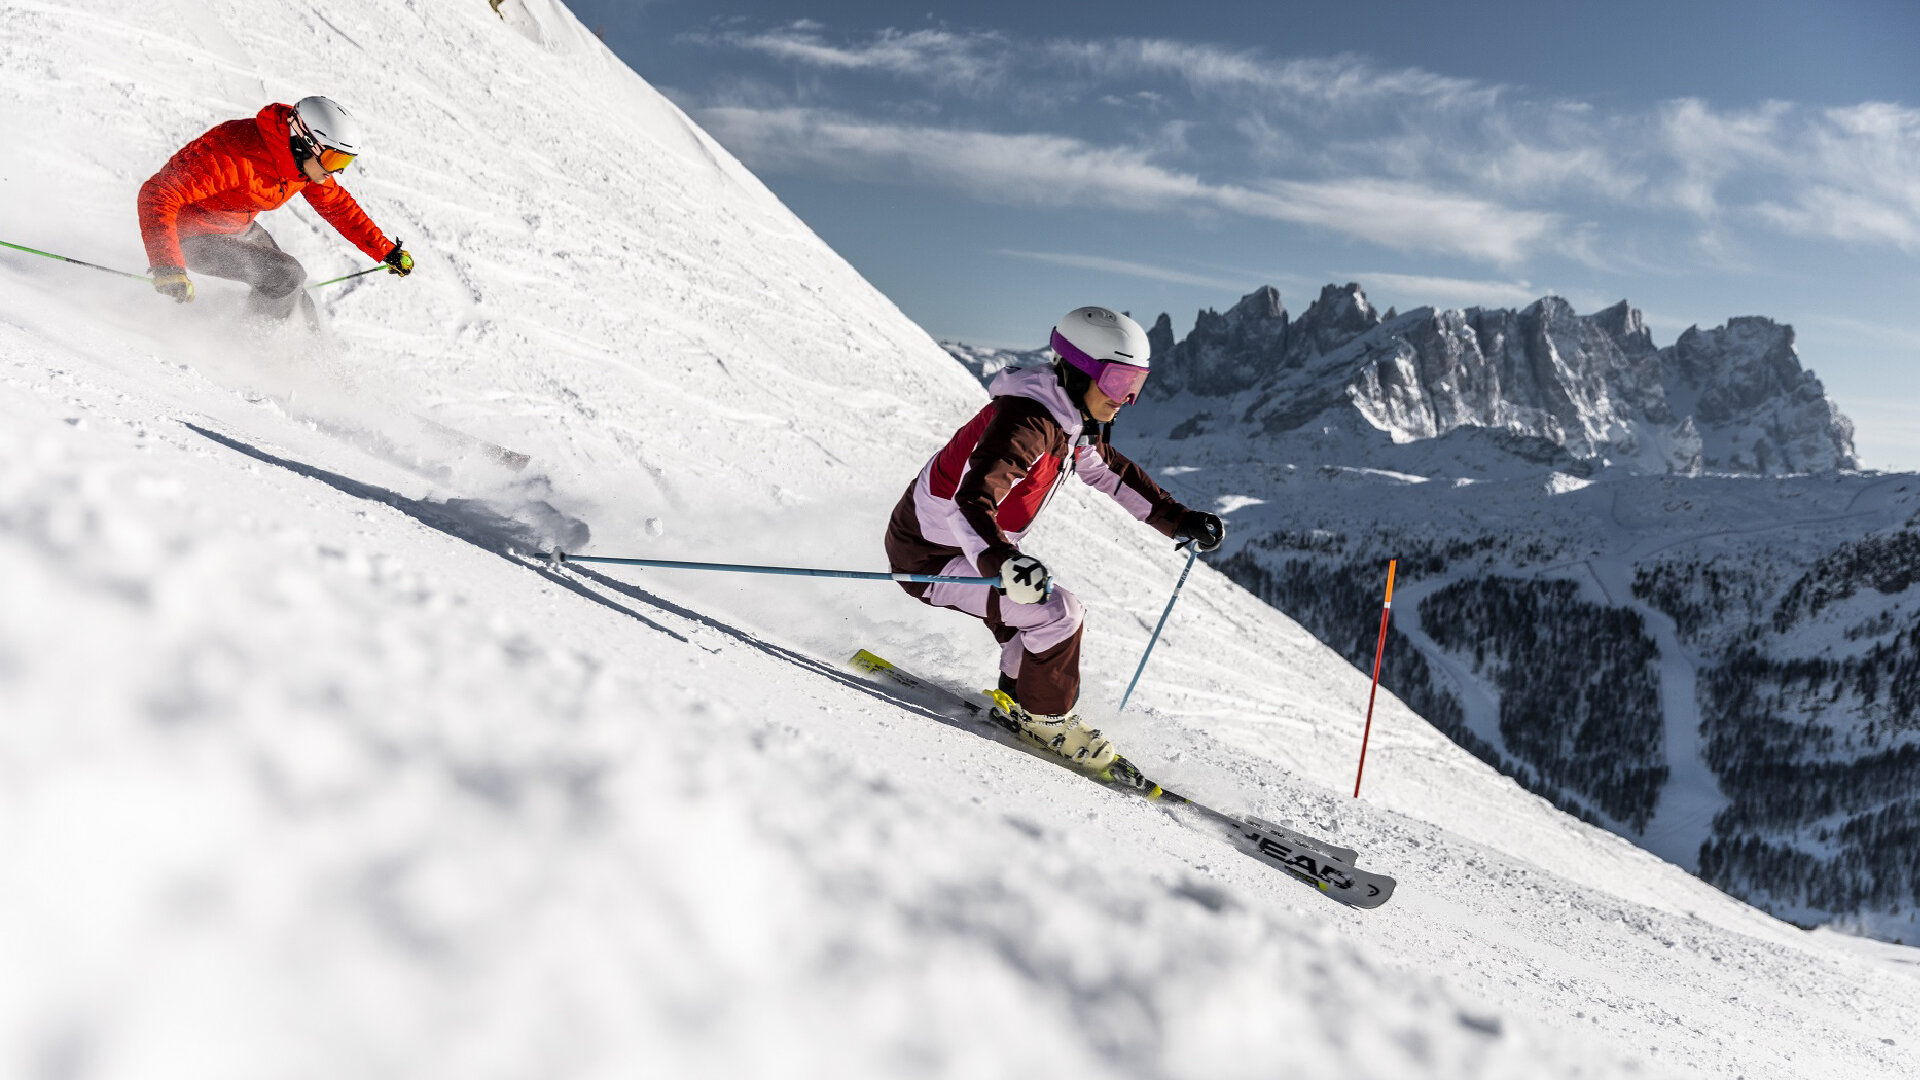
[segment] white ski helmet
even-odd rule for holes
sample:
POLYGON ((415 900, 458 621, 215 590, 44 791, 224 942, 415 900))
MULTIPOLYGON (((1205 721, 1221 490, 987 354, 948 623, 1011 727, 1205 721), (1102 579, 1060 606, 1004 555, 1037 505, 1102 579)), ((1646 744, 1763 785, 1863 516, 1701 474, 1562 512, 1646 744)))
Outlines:
POLYGON ((362 139, 360 125, 342 107, 327 97, 315 95, 303 98, 294 105, 297 128, 310 137, 320 148, 334 150, 352 157, 361 153, 362 139))
POLYGON ((1056 356, 1087 376, 1111 399, 1126 404, 1135 400, 1148 372, 1151 348, 1147 335, 1138 323, 1126 315, 1098 305, 1073 309, 1053 329, 1050 344, 1056 356))

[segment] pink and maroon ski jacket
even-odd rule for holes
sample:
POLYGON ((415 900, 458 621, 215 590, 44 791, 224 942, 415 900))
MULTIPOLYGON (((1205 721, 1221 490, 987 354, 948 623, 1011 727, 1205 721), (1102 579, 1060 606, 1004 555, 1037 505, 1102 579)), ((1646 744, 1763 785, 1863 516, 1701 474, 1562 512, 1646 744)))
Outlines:
POLYGON ((1003 371, 988 388, 994 398, 929 460, 896 507, 889 524, 886 547, 896 572, 938 573, 955 556, 965 556, 983 576, 997 576, 1056 489, 1070 473, 1113 498, 1131 514, 1171 538, 1185 507, 1152 481, 1144 471, 1097 436, 1099 428, 1086 422, 1050 365, 1003 371))

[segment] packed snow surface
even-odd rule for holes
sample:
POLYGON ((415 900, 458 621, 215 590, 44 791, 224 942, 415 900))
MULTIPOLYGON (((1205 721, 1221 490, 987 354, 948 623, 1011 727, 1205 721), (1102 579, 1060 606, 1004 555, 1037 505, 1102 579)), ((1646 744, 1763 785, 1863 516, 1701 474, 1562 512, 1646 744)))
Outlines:
MULTIPOLYGON (((237 290, 203 278, 201 302, 179 309, 136 283, 12 252, 0 261, 0 1070, 28 1078, 783 1076, 1494 1077, 1916 1075, 1914 951, 1796 930, 1521 792, 1389 699, 1375 718, 1364 799, 1349 797, 1366 680, 1287 620, 1203 567, 1194 572, 1129 713, 1111 712, 1179 568, 1180 556, 1109 504, 1074 492, 1030 543, 1089 604, 1087 709, 1151 772, 1194 796, 1338 838, 1401 884, 1385 909, 1352 912, 1141 803, 897 705, 840 672, 861 644, 965 688, 992 678, 990 639, 964 617, 922 609, 891 585, 550 568, 529 554, 556 542, 608 554, 879 569, 884 516, 925 455, 984 400, 978 385, 703 133, 548 0, 411 4, 0 0, 0 238, 138 271, 134 191, 172 150, 216 122, 318 91, 341 98, 374 132, 348 186, 420 263, 412 279, 364 278, 320 293, 331 331, 319 340, 236 324, 237 290), (447 427, 533 455, 526 471, 508 472, 447 427)), ((353 251, 299 206, 264 220, 319 278, 357 267, 353 251)))

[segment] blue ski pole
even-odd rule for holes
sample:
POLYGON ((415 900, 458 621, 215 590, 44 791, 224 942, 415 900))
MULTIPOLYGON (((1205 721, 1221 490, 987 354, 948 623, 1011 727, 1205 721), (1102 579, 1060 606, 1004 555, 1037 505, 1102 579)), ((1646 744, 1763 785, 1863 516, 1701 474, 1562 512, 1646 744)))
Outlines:
POLYGON ((902 582, 1000 585, 1000 579, 994 577, 958 576, 839 570, 793 567, 714 563, 575 555, 556 550, 546 556, 552 564, 579 563, 623 565, 676 569, 866 580, 880 580, 902 582))
POLYGON ((1134 675, 1125 692, 1116 713, 1124 711, 1129 699, 1142 674, 1153 649, 1195 562, 1199 552, 1197 546, 1190 541, 1186 545, 1190 550, 1189 558, 1179 578, 1175 588, 1155 628, 1134 675))

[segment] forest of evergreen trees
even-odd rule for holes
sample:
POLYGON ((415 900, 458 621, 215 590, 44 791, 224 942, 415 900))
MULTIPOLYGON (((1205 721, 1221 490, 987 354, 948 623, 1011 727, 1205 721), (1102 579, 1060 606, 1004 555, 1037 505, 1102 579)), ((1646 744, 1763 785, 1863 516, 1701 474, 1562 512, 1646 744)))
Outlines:
POLYGON ((1830 857, 1751 834, 1711 838, 1701 849, 1700 877, 1729 893, 1765 907, 1791 905, 1836 914, 1856 913, 1865 909, 1895 911, 1914 903, 1920 892, 1920 814, 1910 801, 1851 819, 1839 831, 1842 849, 1830 857))
POLYGON ((1731 803, 1715 818, 1712 840, 1702 848, 1701 877, 1748 900, 1763 896, 1839 913, 1920 903, 1920 744, 1910 736, 1920 718, 1920 618, 1912 627, 1862 655, 1843 658, 1776 659, 1744 647, 1703 676, 1700 688, 1706 755, 1731 803), (1829 713, 1840 726, 1822 722, 1829 713))
MULTIPOLYGON (((1729 800, 1701 851, 1701 877, 1730 893, 1766 906, 1843 914, 1920 904, 1920 615, 1892 606, 1818 632, 1855 644, 1809 656, 1786 655, 1805 619, 1864 591, 1896 594, 1920 582, 1920 533, 1912 527, 1839 546, 1805 571, 1775 560, 1671 560, 1636 568, 1634 595, 1674 618, 1682 640, 1700 653, 1698 690, 1703 754, 1729 800)), ((1658 646, 1635 611, 1585 601, 1571 580, 1480 575, 1463 577, 1428 595, 1421 606, 1422 625, 1437 644, 1465 660, 1499 693, 1502 752, 1469 730, 1452 687, 1401 633, 1390 634, 1382 670, 1383 684, 1465 749, 1568 812, 1595 821, 1593 807, 1630 830, 1644 830, 1667 780, 1658 646)), ((1357 558, 1348 537, 1324 530, 1268 535, 1213 565, 1368 672, 1373 660, 1386 559, 1357 558)), ((1477 563, 1515 558, 1505 537, 1426 541, 1396 536, 1403 582, 1460 572, 1477 563)))
POLYGON ((1638 612, 1585 602, 1572 581, 1477 576, 1457 581, 1430 595, 1422 606, 1422 624, 1434 641, 1455 654, 1472 657, 1476 670, 1500 690, 1500 731, 1508 750, 1552 784, 1572 790, 1636 832, 1644 830, 1667 779, 1657 645, 1647 634, 1638 612))
POLYGON ((1685 560, 1636 567, 1632 588, 1635 596, 1673 618, 1682 641, 1698 646, 1704 631, 1732 623, 1749 625, 1756 634, 1766 606, 1766 589, 1749 564, 1741 563, 1729 568, 1712 561, 1685 560))
POLYGON ((1866 587, 1891 596, 1920 582, 1920 533, 1909 528, 1890 533, 1875 534, 1837 547, 1790 587, 1780 601, 1772 620, 1775 631, 1785 633, 1803 618, 1818 614, 1824 607, 1850 597, 1866 587))
POLYGON ((1920 618, 1886 609, 1841 630, 1844 641, 1875 643, 1861 651, 1792 656, 1796 632, 1820 612, 1865 590, 1894 595, 1920 582, 1920 535, 1908 528, 1841 544, 1780 590, 1751 562, 1722 567, 1710 561, 1667 563, 1637 572, 1635 594, 1674 617, 1684 637, 1698 643, 1717 622, 1733 628, 1703 660, 1698 689, 1704 754, 1728 800, 1700 854, 1702 879, 1751 901, 1845 914, 1868 908, 1887 911, 1920 901, 1920 740, 1920 618))

